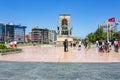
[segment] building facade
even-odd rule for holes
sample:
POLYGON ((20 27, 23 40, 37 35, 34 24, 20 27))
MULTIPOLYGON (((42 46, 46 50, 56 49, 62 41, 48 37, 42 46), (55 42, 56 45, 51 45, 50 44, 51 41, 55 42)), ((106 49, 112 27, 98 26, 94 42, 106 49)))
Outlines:
POLYGON ((14 40, 18 42, 18 43, 22 43, 25 42, 25 32, 26 26, 16 25, 14 25, 14 40))
POLYGON ((11 41, 18 41, 16 42, 20 43, 18 42, 23 43, 25 42, 25 32, 26 26, 16 25, 15 25, 12 23, 6 24, 0 23, 0 42, 3 43, 7 42, 8 43, 11 41))
POLYGON ((4 35, 5 31, 5 25, 2 23, 0 23, 0 43, 4 43, 5 39, 5 33, 4 35))
POLYGON ((40 27, 36 26, 32 28, 31 37, 32 37, 32 41, 33 43, 37 43, 46 44, 55 42, 57 33, 56 32, 55 30, 50 30, 46 28, 42 29, 44 28, 38 28, 40 27))
POLYGON ((49 42, 51 43, 55 43, 57 38, 57 34, 55 30, 49 30, 49 42))
POLYGON ((43 43, 45 44, 49 43, 49 29, 45 28, 43 32, 43 43))
POLYGON ((33 27, 32 26, 31 38, 32 38, 32 42, 35 43, 41 43, 41 32, 39 27, 37 26, 33 27))

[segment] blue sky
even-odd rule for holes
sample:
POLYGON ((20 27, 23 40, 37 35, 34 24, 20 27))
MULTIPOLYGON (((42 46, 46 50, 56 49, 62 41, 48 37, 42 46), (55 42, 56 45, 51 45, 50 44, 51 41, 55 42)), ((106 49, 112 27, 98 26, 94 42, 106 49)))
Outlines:
POLYGON ((120 20, 120 0, 0 0, 0 22, 1 22, 5 23, 12 22, 15 24, 19 24, 26 25, 27 27, 26 31, 29 32, 31 31, 32 26, 38 26, 42 28, 44 28, 53 29, 57 31, 57 27, 59 24, 59 14, 71 14, 71 25, 73 28, 72 34, 75 36, 79 37, 84 38, 88 33, 93 32, 97 29, 98 24, 100 24, 112 17, 114 17, 118 20, 120 20))

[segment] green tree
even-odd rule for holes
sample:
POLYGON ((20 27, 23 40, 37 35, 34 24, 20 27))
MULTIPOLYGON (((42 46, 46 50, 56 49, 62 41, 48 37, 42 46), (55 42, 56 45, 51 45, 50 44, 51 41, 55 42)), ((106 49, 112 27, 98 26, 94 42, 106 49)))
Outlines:
POLYGON ((91 42, 94 42, 95 41, 95 37, 94 33, 91 33, 87 35, 87 39, 91 42))
POLYGON ((99 40, 103 38, 103 32, 104 34, 103 29, 103 27, 102 29, 101 27, 97 29, 95 33, 96 40, 99 40))
POLYGON ((88 34, 85 39, 85 40, 89 40, 91 42, 95 42, 97 40, 105 40, 107 37, 107 33, 103 31, 103 28, 99 27, 98 27, 96 31, 93 33, 88 34))

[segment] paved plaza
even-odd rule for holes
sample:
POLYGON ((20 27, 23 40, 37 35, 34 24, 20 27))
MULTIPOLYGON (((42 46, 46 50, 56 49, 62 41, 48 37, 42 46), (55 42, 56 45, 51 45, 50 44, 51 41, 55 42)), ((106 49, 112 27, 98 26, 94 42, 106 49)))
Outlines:
POLYGON ((63 47, 47 46, 25 46, 23 47, 19 47, 23 49, 24 50, 20 53, 17 53, 5 55, 1 55, 0 58, 0 80, 120 80, 120 53, 115 53, 113 50, 109 53, 98 53, 98 49, 95 47, 91 47, 93 48, 86 50, 83 46, 81 50, 79 50, 76 48, 69 48, 69 52, 64 52, 63 47))
POLYGON ((120 52, 117 53, 113 51, 113 48, 110 53, 99 53, 97 48, 95 47, 93 47, 87 50, 83 47, 85 46, 82 46, 81 50, 78 50, 78 48, 70 48, 69 46, 69 52, 64 52, 64 51, 63 47, 57 47, 50 45, 52 46, 48 45, 50 46, 27 46, 19 47, 23 49, 24 50, 20 53, 10 54, 4 55, 0 55, 0 60, 7 61, 25 61, 30 62, 28 61, 32 62, 30 61, 35 62, 120 62, 120 52))
POLYGON ((55 63, 49 62, 12 62, 0 61, 0 80, 120 80, 120 63, 61 63, 63 62, 59 63, 53 62, 55 63))

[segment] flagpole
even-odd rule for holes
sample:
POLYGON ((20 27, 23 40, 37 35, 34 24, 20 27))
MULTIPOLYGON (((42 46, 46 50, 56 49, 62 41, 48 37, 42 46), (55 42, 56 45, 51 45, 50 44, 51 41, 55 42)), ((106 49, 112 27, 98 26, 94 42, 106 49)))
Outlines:
POLYGON ((108 20, 107 22, 107 41, 109 41, 109 33, 108 30, 109 32, 108 24, 108 20))
MULTIPOLYGON (((107 40, 109 40, 109 31, 108 33, 109 26, 107 22, 107 40)), ((109 17, 108 22, 112 23, 110 22, 115 22, 115 17, 111 18, 110 19, 109 17)))

